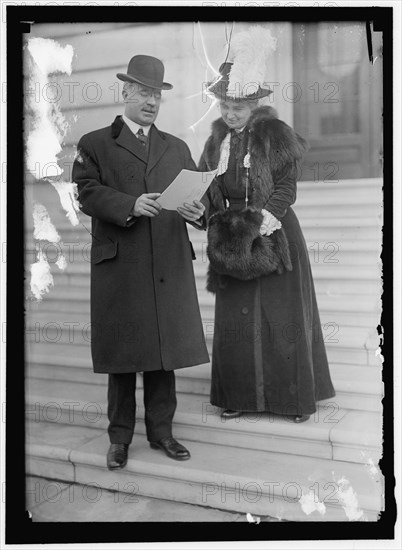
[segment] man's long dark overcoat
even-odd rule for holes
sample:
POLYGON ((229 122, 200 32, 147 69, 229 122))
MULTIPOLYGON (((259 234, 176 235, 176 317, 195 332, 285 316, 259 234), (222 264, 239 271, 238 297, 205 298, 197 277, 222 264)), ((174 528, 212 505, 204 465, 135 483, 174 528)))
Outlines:
POLYGON ((121 117, 117 117, 111 126, 84 135, 79 142, 73 170, 73 179, 77 184, 81 210, 92 218, 91 279, 91 297, 92 355, 94 371, 100 373, 123 373, 163 369, 171 370, 209 362, 209 358, 205 343, 196 290, 192 263, 193 253, 185 221, 177 212, 164 210, 155 219, 143 216, 126 221, 137 199, 142 193, 162 192, 183 168, 196 170, 187 145, 180 139, 160 131, 153 125, 150 130, 150 143, 148 157, 146 150, 132 133, 121 117))

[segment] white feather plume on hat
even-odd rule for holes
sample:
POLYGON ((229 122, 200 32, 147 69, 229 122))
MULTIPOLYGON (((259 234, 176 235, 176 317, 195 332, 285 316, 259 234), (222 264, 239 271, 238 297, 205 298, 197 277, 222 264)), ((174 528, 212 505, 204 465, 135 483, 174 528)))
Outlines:
POLYGON ((266 64, 268 59, 276 49, 277 43, 277 39, 272 36, 270 30, 259 26, 252 26, 248 30, 237 33, 233 38, 230 44, 228 61, 233 63, 229 76, 228 96, 233 96, 241 94, 255 85, 262 87, 265 79, 266 64))

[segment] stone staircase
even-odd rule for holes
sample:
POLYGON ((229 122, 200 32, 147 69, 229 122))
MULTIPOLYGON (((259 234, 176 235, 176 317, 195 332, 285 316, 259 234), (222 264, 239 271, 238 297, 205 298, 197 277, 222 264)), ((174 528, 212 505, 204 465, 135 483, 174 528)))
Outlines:
MULTIPOLYGON (((310 521, 376 520, 383 507, 384 480, 377 463, 381 456, 383 390, 377 329, 381 308, 381 268, 382 182, 378 178, 324 183, 300 182, 297 202, 294 208, 300 220, 309 250, 323 329, 336 397, 320 404, 316 414, 306 423, 298 425, 283 418, 265 414, 248 415, 228 421, 221 419, 218 410, 209 403, 210 364, 175 371, 178 405, 174 423, 174 435, 191 450, 192 460, 177 464, 158 451, 151 450, 146 442, 143 418, 141 375, 137 387, 138 423, 127 467, 119 472, 109 472, 105 466, 105 454, 108 447, 106 404, 107 375, 93 374, 90 355, 91 328, 89 314, 89 232, 82 226, 70 226, 49 184, 36 184, 28 195, 46 206, 62 238, 63 245, 40 244, 52 266, 54 286, 41 302, 27 301, 26 332, 26 353, 27 473, 82 484, 93 484, 100 489, 132 493, 221 509, 291 520, 310 521), (66 270, 61 272, 54 263, 63 251, 68 263, 66 270)), ((206 253, 206 233, 188 228, 197 256, 194 267, 207 345, 211 352, 214 316, 214 297, 205 291, 206 253)), ((27 216, 27 263, 33 262, 35 246, 32 239, 32 221, 27 216)), ((90 219, 81 214, 81 223, 90 230, 90 219)))

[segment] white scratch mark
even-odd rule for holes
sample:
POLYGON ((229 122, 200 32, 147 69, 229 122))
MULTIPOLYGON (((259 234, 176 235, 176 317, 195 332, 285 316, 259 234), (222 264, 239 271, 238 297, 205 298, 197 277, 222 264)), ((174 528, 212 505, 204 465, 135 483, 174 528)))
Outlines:
POLYGON ((255 518, 252 514, 248 513, 247 514, 246 516, 249 523, 254 523, 259 524, 260 522, 260 517, 256 516, 255 518))
MULTIPOLYGON (((202 32, 201 24, 198 20, 197 24, 197 28, 198 28, 202 46, 203 51, 205 60, 206 60, 208 67, 212 72, 214 75, 218 75, 219 73, 214 67, 210 61, 207 53, 204 41, 203 33, 202 32)), ((197 54, 198 56, 198 51, 197 54)))
POLYGON ((318 511, 323 516, 326 512, 326 508, 324 503, 316 500, 316 496, 314 492, 315 491, 311 491, 307 494, 303 494, 299 500, 302 510, 306 515, 309 515, 315 511, 318 511))
POLYGON ((30 52, 34 59, 39 71, 46 76, 51 73, 61 72, 70 75, 71 73, 71 65, 73 54, 73 49, 71 45, 62 46, 52 39, 46 39, 39 37, 29 39, 28 46, 30 52))
POLYGON ((214 97, 210 106, 204 115, 203 115, 192 125, 189 128, 193 133, 196 143, 200 152, 201 154, 202 152, 204 147, 200 145, 195 129, 197 125, 201 123, 211 110, 218 102, 219 101, 215 98, 214 97))
POLYGON ((50 266, 43 253, 41 249, 39 249, 38 254, 38 261, 32 264, 30 268, 31 274, 30 289, 38 301, 42 300, 44 294, 49 292, 50 287, 53 287, 54 285, 53 277, 51 273, 50 266))
MULTIPOLYGON (((78 206, 76 198, 76 186, 72 183, 60 181, 54 181, 48 177, 48 169, 52 168, 52 175, 59 178, 65 170, 59 166, 57 157, 61 150, 61 145, 67 132, 68 124, 60 109, 57 87, 49 86, 49 76, 55 73, 71 75, 74 51, 71 45, 62 46, 54 40, 37 37, 28 40, 27 49, 30 55, 28 59, 29 65, 29 81, 30 89, 36 92, 28 94, 28 104, 30 116, 28 129, 30 130, 26 141, 26 164, 29 171, 36 173, 38 165, 43 179, 50 182, 58 192, 61 203, 71 224, 78 225, 79 221, 77 216, 78 206), (38 95, 35 90, 40 90, 38 95)), ((44 293, 47 293, 54 283, 49 264, 40 250, 37 262, 31 265, 31 291, 38 300, 42 299, 44 293)), ((60 242, 60 236, 52 223, 45 207, 41 205, 36 205, 33 212, 34 220, 34 238, 55 243, 60 242)), ((64 270, 67 265, 66 258, 62 255, 57 262, 59 269, 64 270)))
POLYGON ((211 103, 206 112, 193 124, 190 127, 191 130, 194 131, 195 127, 199 124, 207 117, 210 112, 215 106, 218 102, 219 101, 215 98, 213 98, 211 103))
POLYGON ((55 227, 51 221, 47 209, 43 205, 39 203, 35 203, 33 211, 34 229, 34 238, 40 240, 45 240, 51 242, 56 243, 60 241, 60 236, 57 231, 55 227))
POLYGON ((62 46, 53 40, 38 37, 29 39, 27 48, 32 57, 33 62, 29 77, 31 89, 39 89, 39 102, 36 93, 29 94, 29 107, 33 115, 32 128, 27 140, 27 169, 34 172, 38 163, 42 172, 50 165, 56 171, 56 175, 61 175, 63 171, 58 165, 57 156, 61 149, 61 144, 67 129, 67 124, 61 112, 57 98, 51 96, 53 90, 53 94, 57 94, 49 85, 49 74, 56 73, 62 73, 71 74, 72 68, 73 49, 71 45, 62 46))
POLYGON ((79 220, 77 214, 79 210, 77 187, 75 183, 60 181, 54 181, 48 180, 56 190, 58 192, 61 204, 64 209, 66 213, 66 216, 72 225, 75 226, 79 224, 79 220))
POLYGON ((62 254, 61 253, 56 263, 57 267, 62 271, 64 271, 65 270, 67 266, 67 262, 65 256, 62 254))
POLYGON ((343 476, 337 483, 339 488, 338 495, 343 508, 347 517, 351 521, 363 520, 365 519, 363 511, 359 507, 358 501, 356 493, 350 485, 350 482, 343 476))
POLYGON ((81 153, 77 151, 75 155, 75 156, 74 160, 79 163, 82 164, 84 163, 83 157, 82 157, 81 153))
POLYGON ((379 348, 375 350, 375 356, 380 358, 381 363, 385 362, 384 361, 384 357, 381 352, 382 351, 381 348, 379 348))
MULTIPOLYGON (((366 467, 367 467, 369 473, 373 478, 379 475, 380 473, 379 469, 377 467, 374 463, 373 459, 370 456, 367 461, 366 467)), ((365 452, 364 455, 366 454, 365 452)))

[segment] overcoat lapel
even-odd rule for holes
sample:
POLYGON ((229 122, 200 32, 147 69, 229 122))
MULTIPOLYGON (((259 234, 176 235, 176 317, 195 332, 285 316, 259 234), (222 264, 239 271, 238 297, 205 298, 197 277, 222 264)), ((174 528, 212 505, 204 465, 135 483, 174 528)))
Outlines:
POLYGON ((146 149, 140 142, 133 134, 126 124, 123 124, 120 132, 116 140, 116 144, 124 148, 141 160, 147 164, 147 153, 146 149))
POLYGON ((163 136, 162 136, 154 125, 151 128, 149 135, 150 142, 149 151, 147 171, 147 176, 159 161, 166 151, 168 146, 163 136))

